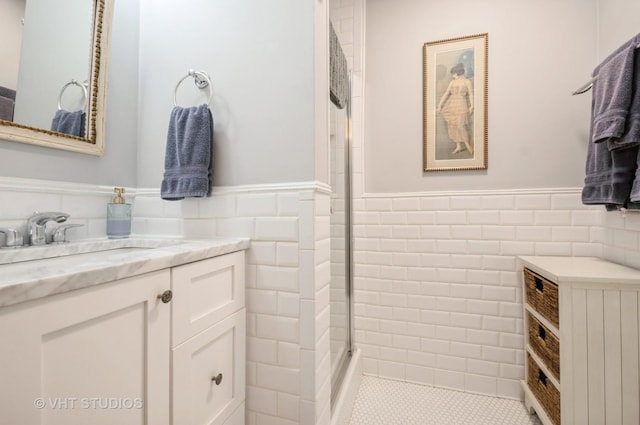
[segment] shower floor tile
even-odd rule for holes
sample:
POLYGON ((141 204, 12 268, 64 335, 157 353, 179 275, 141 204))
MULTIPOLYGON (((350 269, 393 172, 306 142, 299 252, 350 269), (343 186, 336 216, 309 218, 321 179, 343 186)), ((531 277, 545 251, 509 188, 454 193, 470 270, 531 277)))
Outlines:
POLYGON ((517 401, 473 394, 373 377, 364 375, 362 379, 351 417, 350 425, 542 425, 535 415, 528 415, 523 403, 517 401))

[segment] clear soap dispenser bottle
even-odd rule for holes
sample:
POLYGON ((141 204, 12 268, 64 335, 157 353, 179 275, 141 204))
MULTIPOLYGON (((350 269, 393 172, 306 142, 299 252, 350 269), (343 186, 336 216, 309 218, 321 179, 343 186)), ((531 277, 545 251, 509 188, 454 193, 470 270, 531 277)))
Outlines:
POLYGON ((126 189, 117 187, 113 189, 117 196, 115 196, 112 203, 107 204, 107 236, 111 239, 125 238, 130 235, 131 227, 131 204, 127 204, 122 196, 126 189))

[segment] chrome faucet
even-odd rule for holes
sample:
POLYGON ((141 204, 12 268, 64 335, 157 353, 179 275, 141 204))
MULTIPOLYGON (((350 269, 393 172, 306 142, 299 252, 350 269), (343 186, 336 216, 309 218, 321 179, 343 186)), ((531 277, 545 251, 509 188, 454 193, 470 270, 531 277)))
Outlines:
POLYGON ((5 228, 0 227, 0 234, 4 234, 4 245, 0 245, 0 249, 5 247, 10 248, 15 248, 19 247, 23 245, 23 236, 20 231, 15 229, 5 228))
POLYGON ((47 242, 47 238, 45 228, 47 222, 52 221, 59 223, 65 222, 68 218, 69 214, 58 212, 35 212, 27 221, 27 228, 29 245, 45 245, 47 242))

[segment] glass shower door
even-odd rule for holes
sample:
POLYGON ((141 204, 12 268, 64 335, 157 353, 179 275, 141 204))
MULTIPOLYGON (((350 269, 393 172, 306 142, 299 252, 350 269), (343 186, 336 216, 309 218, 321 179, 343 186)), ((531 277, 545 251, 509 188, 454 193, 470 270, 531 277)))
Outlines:
POLYGON ((330 230, 331 248, 330 317, 330 343, 332 378, 332 399, 337 395, 345 372, 351 356, 351 258, 351 227, 349 149, 349 118, 350 108, 348 100, 347 105, 344 109, 339 109, 332 103, 330 108, 330 184, 332 189, 331 200, 330 230))

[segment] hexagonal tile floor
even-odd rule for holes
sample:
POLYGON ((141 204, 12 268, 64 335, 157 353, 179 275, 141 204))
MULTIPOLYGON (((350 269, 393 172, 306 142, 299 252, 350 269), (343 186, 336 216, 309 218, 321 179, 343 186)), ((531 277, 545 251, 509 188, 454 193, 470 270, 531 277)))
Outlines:
POLYGON ((537 416, 528 414, 523 404, 519 401, 479 395, 379 378, 365 375, 362 380, 352 414, 350 425, 542 425, 537 416))

